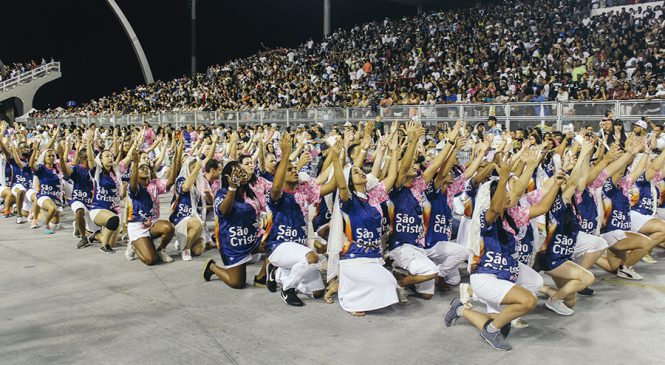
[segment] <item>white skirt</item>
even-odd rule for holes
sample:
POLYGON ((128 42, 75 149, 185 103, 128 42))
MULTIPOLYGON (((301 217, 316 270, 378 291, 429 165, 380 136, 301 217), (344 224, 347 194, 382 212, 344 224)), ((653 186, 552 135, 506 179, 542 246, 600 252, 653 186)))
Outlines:
POLYGON ((397 291, 397 282, 391 273, 382 266, 384 260, 377 258, 359 258, 355 259, 340 260, 338 297, 340 305, 345 311, 352 312, 364 312, 379 309, 389 306, 398 302, 397 291))

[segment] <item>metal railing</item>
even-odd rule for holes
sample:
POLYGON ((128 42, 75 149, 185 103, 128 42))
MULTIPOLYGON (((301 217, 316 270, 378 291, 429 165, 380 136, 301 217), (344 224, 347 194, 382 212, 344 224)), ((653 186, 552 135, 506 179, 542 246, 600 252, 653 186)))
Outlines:
POLYGON ((577 102, 551 102, 537 103, 533 102, 494 104, 448 104, 426 105, 404 105, 375 108, 321 108, 297 110, 291 109, 244 111, 214 111, 171 112, 165 113, 60 117, 56 118, 28 118, 28 124, 72 123, 88 125, 94 123, 99 126, 127 126, 147 122, 153 125, 173 125, 177 127, 189 124, 196 126, 222 123, 238 125, 248 123, 256 123, 260 124, 275 123, 282 126, 289 126, 307 123, 321 123, 326 125, 367 120, 381 116, 385 122, 402 121, 415 117, 425 124, 432 126, 440 122, 454 122, 460 118, 472 123, 484 122, 492 115, 509 130, 539 125, 545 128, 561 129, 563 125, 573 124, 575 128, 598 121, 604 117, 607 111, 612 112, 617 119, 632 121, 647 116, 656 121, 665 122, 665 99, 648 101, 642 100, 618 101, 577 102))
POLYGON ((29 71, 23 73, 15 77, 5 81, 0 82, 0 93, 14 88, 18 86, 29 82, 33 80, 44 76, 51 72, 60 72, 60 62, 50 62, 29 71))

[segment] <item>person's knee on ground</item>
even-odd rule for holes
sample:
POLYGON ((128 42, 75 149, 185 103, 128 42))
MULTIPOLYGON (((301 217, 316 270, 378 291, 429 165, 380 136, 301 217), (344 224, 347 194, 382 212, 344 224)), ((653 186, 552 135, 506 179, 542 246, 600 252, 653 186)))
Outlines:
POLYGON ((118 216, 116 215, 113 216, 109 218, 104 226, 108 231, 114 232, 118 229, 120 224, 120 220, 118 216))
POLYGON ((203 242, 203 239, 198 239, 200 240, 195 241, 192 246, 190 250, 192 256, 198 256, 202 255, 205 250, 205 246, 203 242))
POLYGON ((428 300, 432 299, 433 298, 433 294, 425 293, 418 293, 418 295, 421 299, 428 300))

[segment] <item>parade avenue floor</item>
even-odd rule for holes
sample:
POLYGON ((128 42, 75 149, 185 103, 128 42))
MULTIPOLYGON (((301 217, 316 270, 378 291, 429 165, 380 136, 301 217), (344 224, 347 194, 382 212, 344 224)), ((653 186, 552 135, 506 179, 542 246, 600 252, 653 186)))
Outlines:
MULTIPOLYGON (((17 226, 14 219, 0 218, 0 364, 365 364, 622 364, 665 364, 662 348, 665 335, 665 250, 657 250, 654 255, 659 262, 653 265, 639 263, 636 268, 646 280, 632 283, 596 269, 595 297, 581 298, 572 317, 563 317, 546 310, 542 297, 536 310, 525 318, 531 327, 512 331, 509 340, 513 347, 511 352, 497 352, 488 346, 469 323, 461 320, 453 328, 444 328, 442 316, 458 289, 438 293, 429 301, 412 298, 409 306, 395 306, 356 319, 334 304, 304 298, 305 307, 288 307, 276 294, 249 285, 243 290, 231 289, 215 278, 207 283, 200 277, 203 264, 208 257, 219 258, 219 252, 212 250, 190 262, 183 262, 171 244, 169 250, 175 262, 148 267, 137 261, 126 261, 123 246, 114 254, 101 253, 95 246, 77 250, 71 232, 72 213, 67 206, 63 220, 65 229, 49 236, 24 224, 17 226)), ((254 264, 248 270, 248 284, 260 267, 254 264)), ((163 199, 162 212, 168 212, 167 199, 163 199)))

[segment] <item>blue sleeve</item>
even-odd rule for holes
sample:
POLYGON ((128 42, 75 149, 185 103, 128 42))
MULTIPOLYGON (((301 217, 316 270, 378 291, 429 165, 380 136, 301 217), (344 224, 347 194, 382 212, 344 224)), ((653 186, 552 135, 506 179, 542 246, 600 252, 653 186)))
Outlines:
POLYGON ((220 213, 219 209, 221 205, 225 198, 227 191, 227 189, 220 189, 217 193, 214 200, 213 204, 213 208, 215 213, 215 215, 220 217, 224 215, 220 213))
MULTIPOLYGON (((352 210, 353 202, 354 204, 354 199, 357 199, 352 192, 349 199, 345 202, 340 200, 341 203, 340 206, 341 211, 347 214, 352 210)), ((322 198, 322 204, 325 204, 325 202, 322 198)))
POLYGON ((493 235, 493 231, 495 230, 495 224, 489 224, 487 223, 486 216, 487 210, 486 210, 481 213, 480 218, 481 236, 489 236, 493 235))

